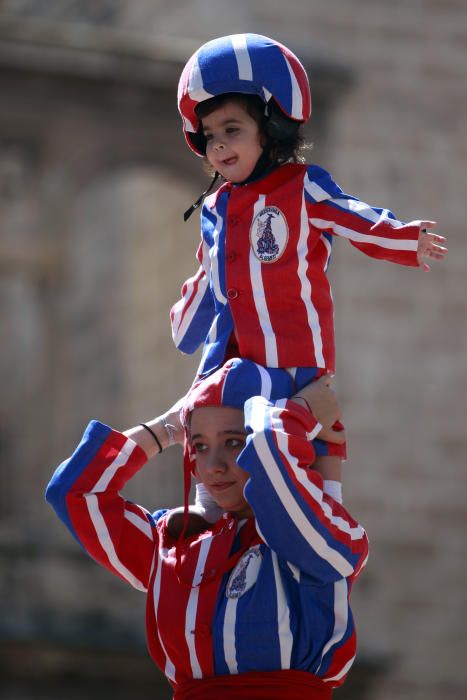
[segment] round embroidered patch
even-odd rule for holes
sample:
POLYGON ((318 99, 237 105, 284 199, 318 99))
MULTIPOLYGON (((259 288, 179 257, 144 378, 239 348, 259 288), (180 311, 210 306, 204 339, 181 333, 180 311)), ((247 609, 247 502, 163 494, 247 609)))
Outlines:
POLYGON ((256 583, 262 560, 262 556, 260 550, 260 545, 256 545, 247 551, 236 565, 231 574, 228 581, 225 595, 229 598, 239 598, 256 583))
POLYGON ((274 206, 268 206, 259 211, 253 220, 250 231, 250 239, 253 250, 256 256, 261 262, 270 263, 275 261, 280 258, 284 251, 288 240, 288 228, 286 220, 281 210, 274 206))

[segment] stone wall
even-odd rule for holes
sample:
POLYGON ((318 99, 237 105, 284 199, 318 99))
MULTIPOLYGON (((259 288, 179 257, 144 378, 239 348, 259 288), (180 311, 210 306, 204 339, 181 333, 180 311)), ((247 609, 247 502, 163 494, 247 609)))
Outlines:
MULTIPOLYGON (((344 407, 350 447, 345 480, 346 502, 368 528, 372 547, 368 570, 353 592, 362 653, 387 659, 387 673, 370 695, 375 700, 430 698, 465 694, 467 641, 463 614, 466 604, 466 464, 467 314, 465 291, 467 247, 463 229, 467 155, 467 93, 463 87, 466 76, 467 8, 463 2, 386 2, 319 0, 294 4, 287 23, 288 35, 328 51, 354 68, 355 84, 334 115, 326 162, 343 188, 365 200, 391 208, 403 218, 426 218, 439 221, 439 231, 449 236, 450 257, 429 274, 374 263, 343 243, 335 246, 332 274, 336 306, 338 387, 344 407)), ((280 17, 278 4, 276 14, 269 13, 263 32, 275 32, 280 17)))

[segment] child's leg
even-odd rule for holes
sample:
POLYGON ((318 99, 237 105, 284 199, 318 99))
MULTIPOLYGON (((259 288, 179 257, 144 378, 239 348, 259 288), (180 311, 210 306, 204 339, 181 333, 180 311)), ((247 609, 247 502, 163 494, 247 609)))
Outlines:
POLYGON ((319 472, 323 478, 324 483, 323 488, 324 492, 340 503, 342 503, 342 468, 343 460, 338 456, 317 456, 312 468, 319 472))
MULTIPOLYGON (((336 444, 318 438, 313 441, 316 456, 313 468, 321 474, 324 482, 324 492, 332 497, 342 504, 342 465, 346 458, 346 443, 336 444)), ((287 368, 287 370, 294 380, 298 390, 317 380, 326 373, 324 369, 309 367, 300 367, 298 368, 287 368)), ((332 426, 334 430, 343 431, 344 427, 339 420, 332 426)))
MULTIPOLYGON (((322 476, 324 482, 323 489, 325 493, 331 496, 337 501, 342 503, 342 464, 347 459, 346 448, 346 443, 338 444, 329 442, 316 438, 313 443, 315 449, 316 457, 313 466, 322 476)), ((343 431, 344 427, 339 420, 333 426, 333 430, 343 431)))
POLYGON ((321 474, 324 480, 328 480, 342 482, 342 459, 338 456, 317 456, 313 465, 313 468, 321 474))

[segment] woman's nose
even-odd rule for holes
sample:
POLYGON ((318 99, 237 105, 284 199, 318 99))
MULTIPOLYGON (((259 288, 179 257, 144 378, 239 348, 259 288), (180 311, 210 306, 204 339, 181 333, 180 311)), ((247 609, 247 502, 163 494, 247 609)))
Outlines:
POLYGON ((211 471, 223 471, 227 468, 227 464, 224 457, 222 450, 213 450, 209 455, 206 465, 207 469, 211 471))

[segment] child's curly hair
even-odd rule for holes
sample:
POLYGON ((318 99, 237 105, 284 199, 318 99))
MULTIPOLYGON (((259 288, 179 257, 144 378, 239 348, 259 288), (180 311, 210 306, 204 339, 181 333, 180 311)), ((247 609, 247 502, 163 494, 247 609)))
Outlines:
MULTIPOLYGON (((199 103, 196 108, 196 114, 200 121, 220 107, 229 102, 233 102, 241 106, 258 124, 260 133, 264 140, 264 148, 267 152, 269 159, 274 166, 288 162, 301 163, 305 162, 303 151, 310 147, 305 142, 300 123, 296 122, 296 129, 292 128, 287 138, 278 139, 269 135, 266 130, 265 104, 259 96, 240 93, 225 93, 199 103)), ((215 174, 212 168, 208 163, 208 173, 215 174)), ((202 124, 199 129, 202 134, 202 124)))

